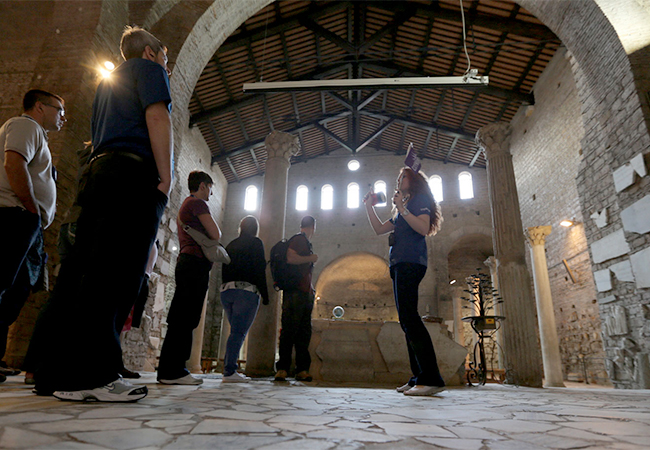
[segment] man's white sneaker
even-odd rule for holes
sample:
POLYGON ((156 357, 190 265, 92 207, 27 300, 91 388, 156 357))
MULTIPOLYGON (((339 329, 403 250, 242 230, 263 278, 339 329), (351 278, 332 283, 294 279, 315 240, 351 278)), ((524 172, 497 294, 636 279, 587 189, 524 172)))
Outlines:
POLYGON ((56 391, 52 394, 56 399, 71 401, 88 401, 111 402, 134 402, 143 398, 148 394, 148 387, 141 385, 133 385, 127 381, 123 380, 121 377, 116 380, 104 386, 92 389, 73 391, 56 391))
POLYGON ((224 383, 247 383, 251 381, 251 378, 243 374, 238 372, 234 372, 234 373, 228 376, 223 376, 222 381, 224 383))
POLYGON ((412 386, 407 383, 407 384, 404 385, 397 388, 396 389, 397 392, 402 393, 411 389, 414 386, 412 386))
POLYGON ((433 386, 417 385, 408 390, 404 391, 404 395, 411 396, 431 396, 436 394, 445 390, 445 387, 433 386))
POLYGON ((162 384, 175 385, 201 385, 203 382, 203 380, 198 378, 193 377, 190 373, 182 377, 174 379, 164 379, 158 378, 158 382, 162 384))

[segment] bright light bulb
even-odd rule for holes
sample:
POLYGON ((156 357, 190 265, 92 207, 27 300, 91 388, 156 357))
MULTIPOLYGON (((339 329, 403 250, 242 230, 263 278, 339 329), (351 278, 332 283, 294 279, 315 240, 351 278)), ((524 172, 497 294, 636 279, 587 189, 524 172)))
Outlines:
POLYGON ((105 78, 105 79, 110 77, 111 73, 110 71, 102 68, 100 68, 99 71, 103 78, 105 78))
POLYGON ((566 227, 570 227, 574 225, 573 221, 569 220, 562 220, 560 223, 561 226, 566 227))
POLYGON ((112 71, 115 67, 114 63, 110 61, 105 61, 104 64, 104 66, 107 70, 112 71))
POLYGON ((351 160, 348 164, 348 166, 349 170, 354 171, 358 170, 360 166, 360 163, 356 160, 351 160))
POLYGON ((179 249, 175 246, 173 246, 172 249, 172 251, 176 251, 179 249))
POLYGON ((455 279, 450 281, 450 285, 452 285, 456 283, 456 280, 455 279))

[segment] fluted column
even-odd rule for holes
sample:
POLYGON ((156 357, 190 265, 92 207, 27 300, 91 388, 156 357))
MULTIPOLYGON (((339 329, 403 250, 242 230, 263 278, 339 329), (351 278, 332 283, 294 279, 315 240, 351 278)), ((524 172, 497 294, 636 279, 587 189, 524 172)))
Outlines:
MULTIPOLYGON (((290 134, 278 131, 274 131, 267 136, 265 143, 268 157, 266 165, 260 215, 260 239, 265 243, 265 259, 269 260, 270 248, 285 236, 285 226, 288 174, 291 156, 296 154, 300 149, 298 137, 290 134)), ((280 295, 273 290, 273 284, 269 269, 267 267, 267 279, 270 301, 269 305, 261 305, 254 323, 249 333, 249 343, 246 361, 246 374, 253 376, 268 376, 273 374, 278 336, 278 324, 280 308, 280 295)))
POLYGON ((530 244, 537 311, 544 371, 544 387, 564 387, 558 335, 555 320, 551 289, 544 246, 546 236, 550 234, 552 226, 527 227, 527 242, 530 244))
POLYGON ((193 331, 193 335, 192 348, 190 358, 186 363, 186 366, 189 371, 197 374, 202 373, 201 359, 202 355, 203 341, 206 310, 208 295, 207 291, 203 304, 202 312, 199 324, 193 331))
POLYGON ((508 123, 491 123, 479 129, 476 135, 476 142, 486 153, 489 197, 492 215, 494 255, 497 262, 499 291, 504 301, 503 310, 506 317, 502 328, 504 336, 506 367, 513 370, 517 383, 527 386, 540 387, 542 383, 541 357, 535 330, 534 301, 530 286, 530 277, 525 259, 525 245, 511 153, 509 149, 511 129, 508 123))
MULTIPOLYGON (((490 270, 491 279, 493 288, 498 291, 498 276, 497 271, 496 260, 493 256, 488 257, 484 263, 490 270)), ((496 340, 498 344, 498 368, 503 369, 505 368, 504 361, 503 347, 504 345, 503 338, 503 334, 501 330, 498 330, 495 334, 496 340)), ((494 315, 505 316, 502 304, 497 304, 495 301, 494 306, 494 315)))

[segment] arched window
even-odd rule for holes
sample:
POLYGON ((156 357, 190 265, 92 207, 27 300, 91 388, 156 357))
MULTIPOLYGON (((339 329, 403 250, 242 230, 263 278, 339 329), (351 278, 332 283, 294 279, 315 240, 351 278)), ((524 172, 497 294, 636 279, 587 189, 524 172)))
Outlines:
MULTIPOLYGON (((383 180, 379 180, 374 183, 374 193, 383 192, 386 196, 387 199, 386 184, 383 180)), ((379 207, 388 205, 387 204, 387 202, 382 202, 384 203, 379 203, 375 206, 379 206, 379 207)))
POLYGON ((347 204, 348 208, 359 208, 359 185, 356 183, 349 183, 347 190, 347 204))
POLYGON ((296 202, 296 210, 301 211, 306 211, 308 207, 308 195, 309 191, 306 185, 301 185, 297 187, 296 202))
POLYGON ((251 185, 246 188, 245 195, 244 209, 247 211, 255 211, 257 208, 257 203, 258 189, 255 185, 251 185))
POLYGON ((439 203, 443 201, 443 192, 442 181, 441 177, 437 175, 432 175, 429 180, 429 186, 433 195, 435 200, 439 203))
POLYGON ((326 210, 331 210, 333 207, 333 186, 327 184, 322 187, 321 192, 321 209, 326 210))
POLYGON ((463 199, 470 199, 474 197, 472 178, 471 174, 468 172, 461 172, 458 177, 459 182, 460 198, 463 199))

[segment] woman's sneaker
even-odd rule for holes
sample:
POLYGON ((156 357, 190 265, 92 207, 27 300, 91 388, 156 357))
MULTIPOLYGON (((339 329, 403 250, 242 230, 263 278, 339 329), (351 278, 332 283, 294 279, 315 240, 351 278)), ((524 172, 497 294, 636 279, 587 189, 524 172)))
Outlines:
POLYGON ((222 381, 224 383, 247 383, 251 381, 251 378, 243 374, 238 372, 234 372, 234 373, 228 376, 223 376, 222 381))
POLYGON ((203 382, 203 380, 198 378, 193 377, 190 373, 186 375, 175 379, 166 379, 158 378, 157 381, 162 384, 175 385, 201 385, 203 382))
POLYGON ((404 392, 404 395, 411 396, 431 396, 436 394, 445 390, 445 387, 437 386, 416 385, 410 389, 404 392))
POLYGON ((406 384, 400 387, 396 388, 396 391, 400 393, 403 393, 411 389, 414 386, 412 386, 407 383, 406 384))
POLYGON ((145 397, 148 393, 148 387, 141 385, 133 385, 120 377, 115 381, 104 386, 93 389, 73 391, 54 391, 53 396, 58 399, 69 401, 87 401, 112 402, 135 402, 145 397))

